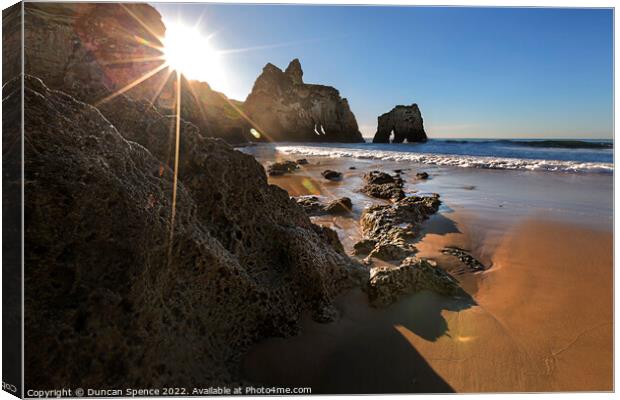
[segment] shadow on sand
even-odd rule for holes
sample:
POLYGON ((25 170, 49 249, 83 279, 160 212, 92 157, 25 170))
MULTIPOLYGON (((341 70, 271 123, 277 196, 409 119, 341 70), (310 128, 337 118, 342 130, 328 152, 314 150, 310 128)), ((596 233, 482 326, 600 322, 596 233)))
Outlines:
POLYGON ((451 299, 426 291, 407 297, 385 309, 375 309, 368 306, 365 294, 358 290, 353 290, 339 298, 338 304, 342 314, 338 322, 330 324, 319 324, 305 320, 300 336, 284 339, 269 339, 254 347, 245 360, 244 369, 245 377, 256 384, 311 387, 314 394, 447 393, 455 390, 438 375, 414 346, 415 340, 435 341, 442 336, 449 335, 448 325, 442 314, 443 310, 458 311, 475 306, 474 300, 466 294, 451 299))
POLYGON ((462 233, 459 229, 456 223, 451 219, 442 214, 447 211, 440 211, 430 216, 428 220, 424 221, 422 224, 422 228, 418 237, 418 241, 422 239, 426 234, 430 234, 443 235, 457 233, 462 233))

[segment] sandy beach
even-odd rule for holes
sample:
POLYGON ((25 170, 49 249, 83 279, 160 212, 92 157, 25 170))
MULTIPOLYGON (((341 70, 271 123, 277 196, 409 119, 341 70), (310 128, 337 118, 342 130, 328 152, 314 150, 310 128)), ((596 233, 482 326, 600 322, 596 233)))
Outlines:
MULTIPOLYGON (((385 309, 369 307, 365 294, 358 289, 347 292, 337 300, 341 318, 332 324, 319 324, 306 317, 300 335, 284 339, 269 339, 255 346, 246 357, 243 372, 248 379, 267 385, 308 386, 316 393, 469 392, 612 391, 613 334, 612 315, 613 240, 612 215, 612 179, 610 175, 485 170, 469 168, 433 167, 393 162, 310 157, 308 165, 291 174, 270 178, 270 182, 286 189, 293 196, 312 194, 334 198, 345 196, 352 198, 354 207, 350 215, 313 217, 313 222, 335 228, 347 252, 362 236, 358 223, 362 209, 380 201, 359 193, 363 173, 375 169, 389 172, 403 168, 407 192, 432 192, 441 194, 442 205, 438 213, 425 222, 417 244, 418 256, 432 259, 458 279, 473 301, 445 298, 430 292, 423 292, 407 297, 385 309), (457 259, 439 252, 445 246, 454 246, 467 250, 488 268, 482 272, 470 272, 457 259), (328 168, 344 172, 343 179, 334 183, 321 178, 320 172, 328 168), (429 173, 430 179, 420 182, 413 177, 421 170, 429 173)), ((294 157, 258 148, 250 150, 263 164, 294 157)))

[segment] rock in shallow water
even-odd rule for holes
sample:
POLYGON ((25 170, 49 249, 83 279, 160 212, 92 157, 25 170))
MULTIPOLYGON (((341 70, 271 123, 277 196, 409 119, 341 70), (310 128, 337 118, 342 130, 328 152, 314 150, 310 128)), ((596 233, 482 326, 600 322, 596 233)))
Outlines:
POLYGON ((458 294, 461 290, 457 281, 445 271, 433 265, 427 260, 410 257, 402 262, 398 267, 376 267, 371 269, 370 278, 368 284, 368 296, 371 305, 377 307, 385 307, 399 300, 401 297, 418 292, 422 290, 430 290, 443 295, 453 295, 458 294))
POLYGON ((398 200, 405 197, 405 193, 403 189, 404 182, 400 176, 395 177, 380 171, 372 171, 363 175, 363 177, 365 184, 360 190, 360 191, 372 197, 384 199, 389 199, 398 200))
MULTIPOLYGON (((413 243, 419 231, 419 225, 438 210, 440 202, 438 193, 427 196, 415 196, 406 197, 392 204, 386 205, 376 205, 365 209, 360 220, 360 226, 366 240, 373 240, 375 244, 368 257, 374 257, 388 261, 401 259, 415 253, 416 250, 413 243)), ((359 247, 364 250, 370 245, 365 243, 359 247)))
POLYGON ((324 214, 338 214, 347 213, 352 211, 352 202, 350 198, 344 197, 327 202, 317 196, 301 196, 294 199, 305 211, 308 215, 312 216, 324 214))
POLYGON ((410 143, 415 142, 425 142, 427 138, 423 125, 423 121, 420 110, 417 104, 413 104, 409 106, 401 105, 396 106, 389 112, 378 117, 378 126, 377 131, 373 139, 373 143, 389 143, 391 134, 393 134, 392 143, 403 143, 405 140, 410 143))
POLYGON ((267 168, 267 172, 269 176, 280 176, 294 171, 298 169, 298 163, 291 161, 284 161, 282 162, 277 162, 270 164, 267 168))
POLYGON ((446 247, 440 251, 444 254, 453 256, 459 259, 469 270, 477 272, 478 271, 483 271, 487 268, 479 261, 475 258, 468 252, 462 249, 455 247, 446 247))
POLYGON ((325 212, 331 214, 346 213, 351 212, 353 207, 351 199, 347 197, 341 197, 343 198, 336 199, 329 202, 325 207, 325 212))
POLYGON ((429 174, 426 172, 418 172, 420 173, 416 173, 416 178, 420 180, 425 180, 429 178, 429 174))
POLYGON ((342 179, 342 173, 332 170, 326 170, 321 173, 321 174, 325 179, 335 181, 342 179))
POLYGON ((324 204, 319 197, 315 196, 300 196, 293 199, 297 202, 297 204, 303 208, 307 215, 311 216, 323 214, 324 210, 324 204))

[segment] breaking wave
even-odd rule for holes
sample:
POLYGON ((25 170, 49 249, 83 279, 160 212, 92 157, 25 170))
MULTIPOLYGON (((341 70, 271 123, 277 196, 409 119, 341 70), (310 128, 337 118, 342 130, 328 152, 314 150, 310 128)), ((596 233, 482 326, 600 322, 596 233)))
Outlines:
POLYGON ((542 171, 577 173, 602 173, 609 174, 613 173, 613 162, 591 162, 579 160, 561 160, 505 157, 457 154, 447 154, 425 153, 410 151, 398 151, 374 148, 371 144, 356 146, 351 144, 349 148, 344 145, 329 146, 315 145, 296 145, 282 144, 274 146, 276 150, 282 153, 311 156, 320 156, 338 158, 350 158, 405 162, 412 162, 431 165, 473 168, 542 171))

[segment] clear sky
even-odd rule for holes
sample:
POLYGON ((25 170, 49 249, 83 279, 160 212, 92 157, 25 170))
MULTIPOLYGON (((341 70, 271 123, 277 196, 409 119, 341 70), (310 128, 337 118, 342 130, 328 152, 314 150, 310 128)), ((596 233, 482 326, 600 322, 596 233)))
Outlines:
POLYGON ((163 15, 165 23, 180 22, 193 26, 200 18, 200 30, 205 34, 216 34, 209 40, 217 50, 248 50, 228 52, 221 56, 228 84, 211 83, 214 88, 225 92, 229 97, 244 100, 264 65, 270 62, 284 69, 292 58, 299 58, 304 71, 304 81, 334 86, 347 98, 364 136, 373 136, 378 116, 399 104, 419 103, 429 137, 489 137, 612 138, 613 131, 613 13, 610 9, 408 7, 191 4, 153 4, 163 15))

